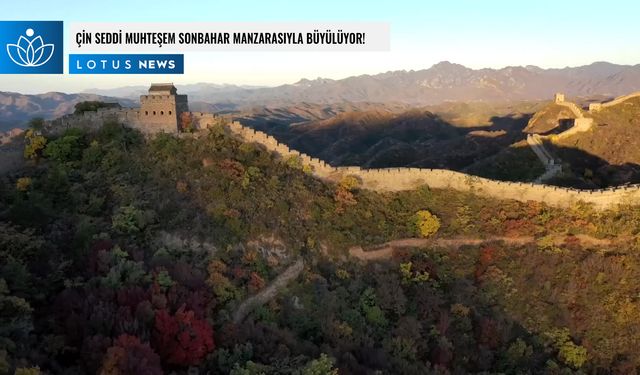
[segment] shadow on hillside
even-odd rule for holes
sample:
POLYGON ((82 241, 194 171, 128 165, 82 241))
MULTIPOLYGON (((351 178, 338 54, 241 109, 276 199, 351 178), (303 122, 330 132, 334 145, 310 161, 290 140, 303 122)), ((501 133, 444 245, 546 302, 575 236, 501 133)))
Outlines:
MULTIPOLYGON (((367 168, 411 167, 455 170, 488 178, 507 181, 533 181, 545 171, 544 167, 525 141, 526 135, 523 131, 532 114, 496 116, 489 118, 490 125, 467 127, 456 126, 437 115, 427 111, 409 111, 382 120, 369 117, 348 117, 320 125, 312 122, 291 127, 289 121, 242 121, 246 125, 265 132, 293 148, 314 157, 324 160, 334 166, 348 166, 355 165, 367 168)), ((621 165, 611 165, 601 158, 579 149, 553 146, 553 150, 565 165, 562 174, 545 183, 554 185, 590 189, 614 186, 640 182, 640 165, 629 163, 621 165)), ((565 130, 571 126, 569 120, 547 133, 554 134, 565 130)))
POLYGON ((513 143, 523 140, 525 136, 522 132, 531 115, 518 115, 494 116, 489 119, 490 125, 467 127, 453 125, 439 116, 427 111, 414 110, 384 118, 378 118, 365 112, 353 117, 340 117, 319 123, 311 122, 293 127, 287 122, 268 120, 262 122, 256 119, 240 120, 244 125, 266 132, 280 141, 299 151, 321 159, 335 166, 357 165, 369 168, 408 167, 436 168, 462 170, 472 164, 496 154, 513 143))
MULTIPOLYGON (((562 161, 563 167, 563 173, 547 181, 544 184, 585 189, 594 189, 640 183, 640 165, 633 163, 627 163, 620 165, 614 165, 597 156, 576 148, 552 146, 546 146, 554 155, 562 161)), ((545 172, 545 168, 527 144, 522 143, 502 150, 497 154, 465 168, 463 172, 495 180, 529 182, 533 181, 545 172)))
POLYGON ((545 172, 545 168, 536 155, 524 140, 514 145, 505 148, 498 153, 473 164, 463 170, 463 172, 495 180, 525 182, 530 182, 534 180, 545 172))
POLYGON ((563 175, 548 181, 549 184, 587 189, 592 188, 601 188, 640 183, 640 165, 635 163, 626 163, 617 165, 611 164, 598 156, 576 148, 546 144, 547 148, 556 155, 563 161, 563 175))
POLYGON ((543 132, 536 132, 537 134, 542 135, 552 135, 559 134, 565 131, 574 126, 574 119, 572 118, 564 118, 558 120, 559 124, 555 127, 547 131, 543 132))

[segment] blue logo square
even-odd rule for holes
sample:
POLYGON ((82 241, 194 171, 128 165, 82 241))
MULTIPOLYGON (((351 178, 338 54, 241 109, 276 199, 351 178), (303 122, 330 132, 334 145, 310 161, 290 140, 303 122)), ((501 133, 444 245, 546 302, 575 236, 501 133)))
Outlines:
POLYGON ((63 74, 63 21, 0 21, 0 74, 63 74))

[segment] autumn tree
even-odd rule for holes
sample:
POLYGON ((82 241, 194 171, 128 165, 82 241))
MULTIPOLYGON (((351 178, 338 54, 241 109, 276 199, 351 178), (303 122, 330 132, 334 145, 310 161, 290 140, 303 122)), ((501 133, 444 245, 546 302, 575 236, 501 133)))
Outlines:
POLYGON ((180 131, 189 133, 194 131, 193 120, 191 114, 188 112, 184 112, 180 114, 179 123, 180 131))
POLYGON ((552 347, 557 350, 559 359, 567 365, 577 369, 581 368, 587 360, 587 350, 582 346, 575 344, 570 337, 570 332, 568 328, 561 329, 554 329, 544 334, 552 347))
POLYGON ((163 374, 161 366, 160 358, 147 343, 142 343, 138 337, 124 334, 118 337, 115 341, 113 346, 108 349, 99 372, 100 375, 132 375, 136 374, 155 375, 159 375, 163 374))
POLYGON ((334 360, 325 354, 323 352, 320 357, 309 362, 301 371, 302 375, 338 375, 338 370, 333 367, 334 360))
POLYGON ((29 177, 21 177, 17 179, 16 184, 16 190, 24 192, 28 190, 32 184, 32 179, 29 177))
POLYGON ((199 364, 209 352, 213 351, 214 347, 213 334, 213 329, 205 320, 196 318, 193 311, 186 311, 184 305, 177 310, 175 315, 171 315, 167 310, 159 310, 156 314, 155 320, 154 341, 154 347, 158 350, 162 357, 167 363, 186 366, 199 364))
POLYGON ((352 191, 360 184, 356 177, 352 176, 344 176, 341 180, 336 187, 334 194, 334 200, 336 204, 336 212, 341 213, 345 211, 346 207, 356 205, 357 201, 352 191))
POLYGON ((25 132, 25 140, 24 157, 28 159, 38 160, 41 157, 47 143, 47 139, 38 132, 30 129, 25 132))
POLYGON ((414 224, 418 235, 424 238, 427 238, 435 234, 439 229, 441 224, 439 218, 427 210, 419 210, 414 216, 413 224, 414 224))

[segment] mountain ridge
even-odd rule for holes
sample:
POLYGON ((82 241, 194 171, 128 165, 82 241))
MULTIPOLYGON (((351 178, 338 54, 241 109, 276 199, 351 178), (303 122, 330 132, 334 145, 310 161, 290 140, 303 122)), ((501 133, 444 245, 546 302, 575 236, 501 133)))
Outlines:
MULTIPOLYGON (((235 111, 257 106, 271 107, 278 106, 290 106, 302 103, 330 104, 341 103, 397 103, 410 106, 435 105, 450 102, 484 102, 546 100, 555 92, 564 92, 567 96, 581 100, 594 99, 606 99, 627 93, 640 90, 640 65, 619 65, 602 61, 583 66, 545 69, 530 65, 524 66, 509 66, 498 69, 491 68, 473 69, 443 60, 427 69, 390 71, 372 75, 367 74, 335 80, 326 78, 302 79, 294 83, 271 87, 261 87, 221 84, 200 83, 178 86, 179 92, 188 96, 193 111, 235 111)), ((84 92, 75 94, 56 92, 33 95, 5 92, 0 92, 0 130, 24 125, 29 118, 39 116, 50 119, 72 112, 74 103, 84 100, 116 101, 125 106, 137 106, 137 96, 146 91, 145 86, 130 86, 112 89, 95 90, 93 94, 84 92)))
MULTIPOLYGON (((336 79, 319 77, 314 79, 303 78, 293 83, 270 87, 260 87, 233 85, 221 85, 202 83, 183 85, 177 85, 178 89, 195 101, 209 103, 230 102, 240 105, 253 105, 260 103, 269 105, 299 102, 303 101, 326 104, 346 101, 353 102, 386 102, 391 101, 411 104, 428 105, 451 101, 537 100, 547 98, 556 91, 563 91, 569 96, 615 96, 640 89, 640 65, 622 65, 601 61, 583 66, 545 69, 533 65, 475 69, 447 61, 441 61, 426 69, 389 71, 376 74, 365 74, 336 79)), ((106 95, 113 95, 124 88, 98 91, 106 95)))

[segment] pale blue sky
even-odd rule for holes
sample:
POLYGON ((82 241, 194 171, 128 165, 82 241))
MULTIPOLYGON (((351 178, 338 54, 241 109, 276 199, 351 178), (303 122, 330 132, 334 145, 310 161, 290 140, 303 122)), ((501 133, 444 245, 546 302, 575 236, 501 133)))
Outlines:
POLYGON ((201 82, 270 85, 292 83, 302 78, 342 78, 353 75, 378 73, 391 70, 427 68, 440 61, 447 60, 475 68, 530 64, 545 67, 577 66, 602 61, 634 65, 640 63, 640 51, 637 40, 640 2, 632 1, 589 2, 585 1, 475 1, 469 0, 427 1, 423 0, 367 1, 324 0, 270 1, 163 1, 159 0, 133 1, 111 0, 99 3, 92 1, 21 0, 3 2, 1 18, 7 20, 62 20, 66 22, 94 22, 285 21, 383 21, 391 24, 391 52, 234 52, 188 53, 185 57, 185 74, 181 76, 0 76, 0 90, 30 93, 52 91, 73 92, 95 87, 106 88, 157 81, 172 81, 179 84, 201 82))

